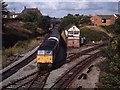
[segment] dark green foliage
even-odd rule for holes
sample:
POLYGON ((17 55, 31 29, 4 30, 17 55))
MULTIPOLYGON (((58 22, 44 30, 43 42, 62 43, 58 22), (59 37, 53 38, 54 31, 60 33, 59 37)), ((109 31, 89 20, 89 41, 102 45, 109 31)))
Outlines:
POLYGON ((44 30, 48 30, 50 28, 51 24, 51 18, 48 16, 40 16, 39 18, 38 16, 37 25, 38 27, 43 29, 44 30))
POLYGON ((74 25, 79 26, 81 24, 90 24, 91 20, 90 22, 90 18, 91 17, 87 16, 76 14, 74 16, 71 14, 69 14, 63 18, 60 24, 62 29, 63 29, 70 24, 76 24, 74 25))
POLYGON ((61 21, 60 25, 62 29, 63 29, 70 24, 76 24, 77 26, 77 22, 76 19, 72 14, 68 14, 68 15, 64 17, 61 21))
POLYGON ((89 29, 85 28, 87 29, 81 29, 81 33, 82 37, 86 37, 86 40, 94 41, 98 41, 102 40, 105 41, 103 40, 108 40, 108 35, 103 32, 97 31, 96 31, 89 29))
POLYGON ((9 5, 4 2, 2 1, 4 0, 0 1, 1 4, 2 2, 2 14, 8 14, 9 13, 6 7, 9 5))
POLYGON ((36 27, 33 23, 29 22, 28 22, 24 24, 23 27, 31 31, 33 32, 31 33, 36 33, 37 28, 36 27))
POLYGON ((38 16, 39 16, 37 11, 35 11, 37 12, 31 11, 26 14, 22 14, 17 17, 19 19, 23 21, 24 22, 36 22, 38 18, 38 16))
POLYGON ((17 48, 19 47, 22 48, 24 47, 24 49, 26 45, 26 48, 29 42, 30 44, 30 40, 25 40, 27 41, 19 41, 13 46, 17 48))
POLYGON ((103 74, 101 74, 100 79, 100 84, 99 82, 98 87, 107 88, 120 88, 120 30, 119 32, 120 24, 120 19, 118 19, 114 25, 107 26, 103 27, 108 31, 109 28, 109 32, 114 33, 114 37, 112 38, 111 38, 110 42, 109 47, 105 48, 107 49, 102 49, 102 56, 105 56, 106 57, 106 61, 103 62, 99 64, 99 66, 103 72, 106 72, 103 74))
POLYGON ((80 15, 82 16, 79 16, 78 20, 79 18, 79 24, 90 24, 91 23, 90 18, 92 17, 88 16, 80 15))

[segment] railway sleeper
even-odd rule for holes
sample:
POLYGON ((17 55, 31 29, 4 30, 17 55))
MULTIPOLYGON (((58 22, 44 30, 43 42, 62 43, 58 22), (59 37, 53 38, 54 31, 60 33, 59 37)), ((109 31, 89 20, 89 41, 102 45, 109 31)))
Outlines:
POLYGON ((77 78, 80 79, 84 76, 84 73, 83 73, 77 78))
POLYGON ((83 79, 87 79, 87 74, 84 74, 83 79))
POLYGON ((80 90, 82 87, 83 86, 79 86, 76 90, 80 90))
POLYGON ((91 65, 88 69, 94 68, 93 67, 94 65, 91 65))
POLYGON ((93 70, 90 69, 86 72, 89 73, 93 70))

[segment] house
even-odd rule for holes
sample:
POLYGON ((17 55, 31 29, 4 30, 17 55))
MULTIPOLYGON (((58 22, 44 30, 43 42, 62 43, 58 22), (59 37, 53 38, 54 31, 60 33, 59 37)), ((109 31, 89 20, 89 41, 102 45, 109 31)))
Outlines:
POLYGON ((16 18, 20 13, 10 12, 9 14, 9 18, 12 19, 12 18, 16 18))
POLYGON ((38 8, 26 8, 26 6, 24 6, 24 10, 20 13, 23 14, 27 14, 27 13, 32 11, 37 12, 40 14, 38 15, 42 15, 42 14, 38 8))
POLYGON ((65 29, 65 33, 67 40, 67 47, 80 47, 80 29, 73 24, 68 25, 67 27, 65 27, 64 31, 65 29))
POLYGON ((7 12, 3 12, 2 14, 2 18, 6 19, 10 17, 9 16, 8 14, 10 13, 7 12))
POLYGON ((15 18, 21 13, 9 12, 8 14, 4 14, 3 13, 2 18, 11 19, 15 18))
POLYGON ((104 25, 105 26, 106 25, 107 26, 115 23, 116 18, 115 15, 96 15, 90 18, 90 19, 93 24, 93 25, 97 26, 104 25))
POLYGON ((2 17, 3 18, 8 18, 8 15, 7 14, 3 14, 2 17))

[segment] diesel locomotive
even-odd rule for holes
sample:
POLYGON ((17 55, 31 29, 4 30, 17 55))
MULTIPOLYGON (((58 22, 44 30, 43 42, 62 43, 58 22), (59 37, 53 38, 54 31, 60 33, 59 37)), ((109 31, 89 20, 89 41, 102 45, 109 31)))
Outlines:
POLYGON ((61 31, 59 27, 60 26, 55 26, 53 30, 52 31, 51 35, 42 43, 38 49, 37 54, 37 65, 38 69, 43 71, 44 70, 52 70, 58 68, 64 64, 66 60, 67 52, 67 48, 66 39, 64 31, 61 31))

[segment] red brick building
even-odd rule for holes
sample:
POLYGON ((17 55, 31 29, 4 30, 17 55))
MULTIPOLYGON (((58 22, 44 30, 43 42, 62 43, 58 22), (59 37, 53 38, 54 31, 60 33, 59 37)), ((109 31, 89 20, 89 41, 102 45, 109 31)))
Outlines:
POLYGON ((2 18, 8 18, 8 15, 4 15, 6 14, 2 15, 2 18))
POLYGON ((105 26, 106 25, 107 26, 115 23, 116 18, 115 15, 96 15, 91 18, 90 19, 93 24, 93 25, 97 26, 104 25, 105 26))
POLYGON ((37 12, 41 15, 42 15, 42 14, 38 8, 26 8, 26 6, 24 6, 24 10, 20 13, 23 14, 27 14, 27 13, 32 11, 37 12))
POLYGON ((67 47, 80 47, 80 29, 79 29, 73 24, 68 25, 65 29, 65 33, 67 40, 67 47))

